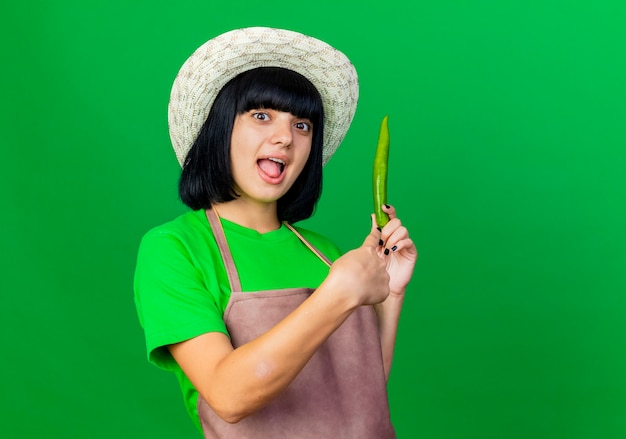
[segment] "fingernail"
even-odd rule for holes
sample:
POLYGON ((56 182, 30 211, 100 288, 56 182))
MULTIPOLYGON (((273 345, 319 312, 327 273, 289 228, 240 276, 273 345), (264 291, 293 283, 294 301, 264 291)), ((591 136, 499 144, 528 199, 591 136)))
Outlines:
POLYGON ((391 250, 395 252, 397 250, 397 246, 394 245, 391 250))
POLYGON ((388 210, 391 206, 387 204, 386 205, 385 203, 385 206, 388 210))
POLYGON ((388 250, 390 249, 385 249, 384 252, 385 255, 388 255, 390 251, 388 250))
POLYGON ((383 240, 379 240, 379 245, 382 246, 384 244, 383 240))

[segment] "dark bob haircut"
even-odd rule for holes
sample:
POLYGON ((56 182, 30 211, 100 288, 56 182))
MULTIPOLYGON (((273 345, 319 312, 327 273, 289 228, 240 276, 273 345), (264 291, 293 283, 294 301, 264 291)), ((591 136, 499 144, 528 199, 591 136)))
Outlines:
POLYGON ((322 184, 322 159, 324 114, 321 98, 318 91, 308 79, 298 73, 287 69, 275 67, 261 67, 241 73, 226 84, 218 94, 205 122, 185 159, 179 184, 179 196, 186 205, 195 210, 209 208, 215 203, 231 201, 239 196, 236 191, 231 169, 230 148, 231 138, 235 117, 250 110, 263 108, 289 112, 296 116, 309 119, 313 125, 313 131, 311 151, 307 162, 300 175, 286 194, 278 200, 277 208, 279 220, 293 223, 310 217, 321 194, 322 184))

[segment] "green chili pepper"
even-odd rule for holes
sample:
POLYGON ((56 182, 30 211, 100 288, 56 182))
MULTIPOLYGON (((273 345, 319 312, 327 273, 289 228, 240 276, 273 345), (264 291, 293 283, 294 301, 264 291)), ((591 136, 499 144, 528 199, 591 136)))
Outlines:
POLYGON ((389 147, 390 143, 389 139, 388 116, 385 116, 381 123, 376 152, 374 160, 373 173, 373 195, 375 216, 377 225, 381 228, 388 223, 389 219, 387 214, 382 209, 382 205, 387 203, 387 186, 388 164, 389 147))

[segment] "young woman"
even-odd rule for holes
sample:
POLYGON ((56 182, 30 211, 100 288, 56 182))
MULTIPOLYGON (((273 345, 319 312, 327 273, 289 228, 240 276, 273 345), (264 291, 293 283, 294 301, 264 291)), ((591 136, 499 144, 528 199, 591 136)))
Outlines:
POLYGON ((404 293, 417 258, 415 246, 391 206, 384 207, 391 220, 381 231, 374 222, 362 246, 343 255, 323 236, 290 224, 310 217, 321 192, 322 168, 340 143, 354 115, 358 90, 355 70, 345 56, 322 41, 297 33, 278 29, 252 28, 231 31, 205 43, 185 62, 174 84, 169 110, 171 138, 183 169, 178 192, 191 211, 146 233, 140 245, 135 277, 135 299, 151 362, 177 374, 189 414, 207 438, 395 438, 390 420, 386 389, 404 293))

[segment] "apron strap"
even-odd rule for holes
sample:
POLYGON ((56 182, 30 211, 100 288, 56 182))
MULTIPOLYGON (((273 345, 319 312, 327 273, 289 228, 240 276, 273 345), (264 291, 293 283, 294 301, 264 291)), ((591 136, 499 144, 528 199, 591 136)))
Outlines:
POLYGON ((206 215, 218 245, 226 270, 230 285, 231 292, 241 292, 241 286, 240 281, 233 258, 228 246, 223 228, 217 213, 214 208, 209 209, 205 209, 206 215))
MULTIPOLYGON (((237 270, 232 257, 219 216, 214 207, 210 209, 205 209, 206 215, 218 245, 227 273, 231 289, 231 292, 242 292, 241 285, 237 270)), ((300 240, 308 248, 324 263, 330 267, 332 263, 325 255, 316 248, 289 223, 285 222, 283 224, 295 234, 300 240)))
POLYGON ((285 226, 291 230, 309 249, 329 267, 331 266, 332 262, 299 233, 290 223, 284 222, 285 226))

